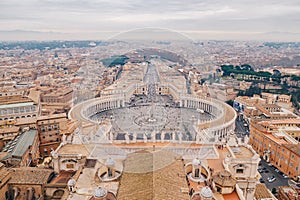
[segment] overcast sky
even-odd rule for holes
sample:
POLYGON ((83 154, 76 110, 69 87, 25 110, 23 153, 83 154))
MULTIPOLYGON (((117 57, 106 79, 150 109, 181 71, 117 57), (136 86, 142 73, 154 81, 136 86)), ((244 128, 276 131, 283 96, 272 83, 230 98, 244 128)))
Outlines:
POLYGON ((20 30, 50 32, 71 34, 79 39, 88 37, 98 35, 101 40, 120 32, 147 27, 152 27, 175 30, 191 36, 197 39, 204 37, 211 39, 210 37, 234 39, 238 37, 252 39, 256 39, 257 35, 268 33, 268 38, 270 33, 283 40, 288 40, 294 37, 298 37, 300 32, 300 0, 253 0, 249 1, 237 0, 147 0, 128 0, 124 1, 110 0, 0 0, 0 31, 7 31, 20 30))

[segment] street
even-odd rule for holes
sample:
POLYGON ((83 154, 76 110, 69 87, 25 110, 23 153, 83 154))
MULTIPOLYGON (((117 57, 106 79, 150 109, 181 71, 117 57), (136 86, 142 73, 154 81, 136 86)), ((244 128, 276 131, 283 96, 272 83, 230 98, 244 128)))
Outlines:
POLYGON ((243 120, 241 120, 238 118, 237 117, 236 122, 235 132, 237 136, 238 137, 243 139, 246 135, 249 137, 249 128, 250 127, 246 126, 243 125, 247 123, 243 120))
POLYGON ((270 166, 268 166, 268 164, 265 160, 261 159, 260 164, 261 162, 261 166, 259 166, 259 170, 261 168, 265 168, 269 171, 266 173, 264 172, 260 173, 264 182, 264 183, 271 192, 273 188, 279 189, 277 188, 280 186, 287 186, 289 178, 285 178, 274 170, 277 168, 270 166), (267 178, 273 176, 277 179, 274 182, 270 183, 268 182, 267 178))

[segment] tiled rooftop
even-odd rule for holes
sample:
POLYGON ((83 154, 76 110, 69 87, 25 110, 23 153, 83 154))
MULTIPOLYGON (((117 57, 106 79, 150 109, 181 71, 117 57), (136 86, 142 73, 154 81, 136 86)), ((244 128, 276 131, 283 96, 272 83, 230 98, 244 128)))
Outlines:
POLYGON ((19 103, 32 102, 32 100, 30 98, 21 96, 22 95, 17 95, 15 96, 1 96, 0 99, 0 105, 10 104, 19 103))
POLYGON ((177 155, 169 152, 161 151, 154 152, 142 151, 142 152, 130 154, 125 162, 125 168, 121 179, 120 184, 117 200, 138 199, 148 200, 156 199, 173 200, 174 198, 184 200, 184 199, 188 200, 190 196, 186 193, 180 192, 187 188, 187 184, 185 178, 183 167, 183 163, 181 159, 176 159, 177 155))
POLYGON ((88 156, 90 153, 91 152, 87 149, 87 145, 75 144, 67 144, 65 145, 58 150, 58 153, 61 154, 82 154, 84 156, 88 156))
POLYGON ((257 184, 256 186, 254 195, 256 199, 259 199, 272 198, 272 196, 268 190, 265 184, 257 184))
POLYGON ((23 167, 19 168, 15 168, 11 170, 11 179, 9 183, 14 184, 33 184, 37 185, 39 184, 43 184, 47 183, 48 179, 49 179, 50 175, 53 171, 54 170, 45 169, 30 167, 23 167))
POLYGON ((251 158, 255 155, 254 154, 251 150, 246 147, 242 146, 240 146, 236 148, 234 147, 231 148, 236 158, 251 158))

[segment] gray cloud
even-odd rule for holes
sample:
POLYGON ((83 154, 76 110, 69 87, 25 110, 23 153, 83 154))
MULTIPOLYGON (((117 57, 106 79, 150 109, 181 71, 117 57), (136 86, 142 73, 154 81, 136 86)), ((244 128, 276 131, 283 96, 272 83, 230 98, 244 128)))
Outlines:
POLYGON ((0 30, 4 31, 9 30, 17 30, 50 31, 70 33, 89 33, 102 31, 106 32, 111 30, 115 32, 144 27, 159 27, 178 30, 179 31, 208 31, 231 32, 270 32, 274 31, 281 32, 291 32, 300 33, 300 5, 299 0, 288 0, 286 1, 272 0, 263 1, 259 0, 248 1, 238 0, 225 1, 217 0, 189 0, 185 1, 177 0, 165 0, 167 1, 155 0, 150 1, 142 0, 39 0, 2 0, 0 3, 0 30))

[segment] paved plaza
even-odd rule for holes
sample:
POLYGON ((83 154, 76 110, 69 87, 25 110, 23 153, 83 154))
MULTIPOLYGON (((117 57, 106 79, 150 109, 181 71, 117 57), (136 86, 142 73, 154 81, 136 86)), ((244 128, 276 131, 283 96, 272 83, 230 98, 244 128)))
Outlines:
POLYGON ((158 95, 149 99, 149 97, 144 95, 134 97, 130 103, 124 108, 109 110, 99 113, 91 117, 92 120, 100 122, 109 119, 112 123, 112 129, 114 133, 117 133, 115 140, 125 140, 125 134, 129 134, 129 137, 133 137, 133 133, 137 133, 137 140, 143 140, 146 136, 150 141, 155 134, 156 140, 161 140, 161 133, 165 132, 165 140, 170 140, 174 139, 178 140, 181 133, 183 141, 188 141, 195 140, 196 133, 193 126, 197 123, 203 123, 213 119, 214 117, 208 113, 202 113, 194 109, 184 108, 180 108, 176 106, 175 102, 173 102, 171 97, 166 95, 162 96, 158 95))

